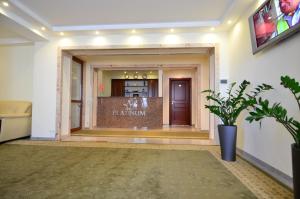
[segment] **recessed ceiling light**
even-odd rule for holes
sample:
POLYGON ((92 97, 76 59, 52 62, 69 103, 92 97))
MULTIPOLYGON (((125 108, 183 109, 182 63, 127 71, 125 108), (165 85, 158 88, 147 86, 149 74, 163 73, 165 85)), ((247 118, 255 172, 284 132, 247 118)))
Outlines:
POLYGON ((8 7, 10 5, 6 2, 2 2, 2 4, 6 7, 8 7))
POLYGON ((210 30, 213 31, 216 29, 213 27, 211 27, 210 30))
POLYGON ((41 27, 41 30, 45 31, 47 29, 45 27, 41 27))
POLYGON ((128 72, 124 71, 124 75, 125 74, 128 72))
POLYGON ((63 36, 64 36, 64 32, 60 32, 60 35, 63 36))
POLYGON ((229 20, 227 22, 229 25, 233 23, 231 22, 233 21, 229 20))
POLYGON ((172 32, 176 31, 172 28, 171 30, 170 28, 170 32, 174 33, 172 32))
POLYGON ((96 31, 95 34, 98 35, 99 35, 99 31, 96 31))
POLYGON ((130 32, 132 33, 136 33, 136 30, 134 29, 130 32))

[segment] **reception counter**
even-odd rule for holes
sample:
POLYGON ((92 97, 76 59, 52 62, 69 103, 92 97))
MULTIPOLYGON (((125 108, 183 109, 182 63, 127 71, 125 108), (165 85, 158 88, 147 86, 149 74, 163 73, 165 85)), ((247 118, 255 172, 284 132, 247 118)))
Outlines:
POLYGON ((149 97, 151 98, 143 97, 98 97, 97 112, 97 127, 100 128, 147 128, 151 129, 156 128, 161 128, 163 121, 163 101, 161 97, 149 97))

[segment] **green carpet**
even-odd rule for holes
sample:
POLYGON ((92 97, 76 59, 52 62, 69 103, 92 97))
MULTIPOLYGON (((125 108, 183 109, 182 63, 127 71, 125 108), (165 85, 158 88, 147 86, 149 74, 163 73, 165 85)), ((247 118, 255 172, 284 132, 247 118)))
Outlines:
POLYGON ((0 147, 0 198, 64 198, 98 198, 117 199, 126 198, 133 199, 137 198, 146 199, 191 199, 195 198, 208 199, 213 199, 256 198, 253 194, 217 160, 207 151, 152 150, 148 149, 122 149, 100 148, 66 147, 15 145, 3 144, 0 147))

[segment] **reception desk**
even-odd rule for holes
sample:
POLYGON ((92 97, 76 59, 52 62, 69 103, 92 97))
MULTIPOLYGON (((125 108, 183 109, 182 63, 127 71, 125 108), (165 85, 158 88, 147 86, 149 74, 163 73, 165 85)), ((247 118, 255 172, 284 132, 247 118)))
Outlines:
POLYGON ((149 97, 151 98, 143 97, 98 97, 97 112, 97 127, 100 128, 147 128, 151 129, 156 128, 162 128, 163 112, 163 101, 161 97, 149 97))

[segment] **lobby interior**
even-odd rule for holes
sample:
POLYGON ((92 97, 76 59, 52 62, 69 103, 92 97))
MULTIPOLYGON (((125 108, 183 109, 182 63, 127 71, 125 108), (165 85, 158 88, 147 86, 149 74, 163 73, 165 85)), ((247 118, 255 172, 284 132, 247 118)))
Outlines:
POLYGON ((249 92, 262 82, 274 88, 262 94, 263 99, 270 99, 270 103, 279 103, 287 109, 288 115, 299 120, 300 116, 293 96, 281 84, 281 76, 287 75, 300 81, 300 69, 297 55, 300 42, 299 26, 293 33, 285 34, 284 40, 278 41, 262 49, 253 47, 253 25, 250 18, 270 0, 213 0, 209 1, 199 0, 134 1, 64 0, 41 1, 31 0, 0 0, 0 163, 0 174, 0 194, 7 198, 38 198, 42 197, 57 198, 81 198, 85 197, 108 198, 293 198, 293 176, 291 146, 293 138, 283 126, 270 118, 251 123, 245 120, 249 115, 250 108, 241 112, 237 119, 236 160, 232 162, 224 161, 221 155, 218 127, 223 122, 206 107, 215 104, 207 100, 206 90, 213 90, 225 96, 233 82, 237 86, 245 80, 251 82, 249 92), (24 115, 15 115, 20 109, 24 115))

